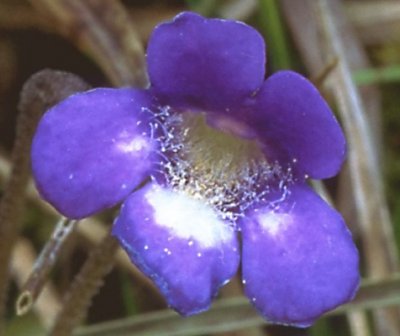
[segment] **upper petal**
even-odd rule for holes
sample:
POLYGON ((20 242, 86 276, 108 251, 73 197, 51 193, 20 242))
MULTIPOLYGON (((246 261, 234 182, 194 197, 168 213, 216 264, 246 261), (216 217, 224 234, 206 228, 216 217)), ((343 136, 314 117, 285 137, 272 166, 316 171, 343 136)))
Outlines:
POLYGON ((61 213, 70 218, 83 218, 105 208, 112 206, 126 197, 149 173, 153 166, 155 145, 150 136, 148 119, 152 116, 147 109, 150 104, 150 97, 144 92, 131 89, 97 89, 71 96, 46 112, 39 125, 33 140, 31 155, 34 178, 41 195, 61 213))
POLYGON ((183 315, 190 315, 208 309, 212 299, 217 293, 220 286, 224 285, 236 272, 239 264, 238 242, 235 231, 219 219, 215 212, 201 201, 192 198, 182 193, 175 192, 152 183, 137 192, 133 193, 122 206, 120 214, 113 227, 113 234, 118 238, 133 262, 148 276, 154 281, 168 301, 169 305, 183 315))
POLYGON ((257 31, 241 22, 218 19, 206 19, 195 13, 186 12, 179 15, 171 22, 159 25, 154 31, 150 39, 147 51, 148 70, 151 84, 159 96, 165 99, 167 103, 177 107, 201 110, 214 110, 225 111, 259 88, 264 78, 265 70, 265 47, 263 39, 257 31))
POLYGON ((341 216, 306 186, 294 185, 280 202, 261 204, 247 215, 242 223, 243 243, 242 268, 246 294, 254 305, 266 319, 272 322, 303 327, 311 325, 321 314, 352 299, 359 285, 358 260, 358 253, 352 241, 351 235, 345 225, 341 216))
POLYGON ((247 118, 249 122, 259 133, 261 138, 270 152, 279 154, 281 161, 294 162, 298 173, 308 175, 314 178, 326 178, 337 174, 345 158, 346 142, 342 130, 330 108, 314 86, 307 79, 296 73, 289 71, 280 71, 268 78, 255 98, 257 103, 247 118))

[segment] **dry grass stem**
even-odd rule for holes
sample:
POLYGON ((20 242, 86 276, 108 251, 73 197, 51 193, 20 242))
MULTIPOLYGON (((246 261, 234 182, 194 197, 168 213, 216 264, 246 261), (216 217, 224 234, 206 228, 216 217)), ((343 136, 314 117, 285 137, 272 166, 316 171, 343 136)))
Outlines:
POLYGON ((399 33, 400 27, 400 2, 393 0, 389 1, 350 1, 345 3, 346 12, 357 30, 359 36, 365 44, 374 45, 395 42, 400 42, 400 37, 399 33))
POLYGON ((245 1, 239 0, 232 1, 228 1, 225 5, 221 6, 220 11, 221 16, 225 18, 238 20, 245 21, 249 19, 254 13, 257 9, 257 4, 258 6, 257 0, 249 0, 245 1))
MULTIPOLYGON (((236 274, 230 281, 228 284, 221 288, 220 294, 222 298, 228 298, 239 297, 243 296, 243 291, 240 274, 236 274)), ((270 334, 261 326, 257 327, 254 327, 243 330, 227 331, 229 332, 215 334, 215 336, 219 335, 220 336, 267 336, 270 334)))
MULTIPOLYGON (((320 73, 322 68, 327 67, 323 64, 329 63, 333 56, 331 55, 338 55, 336 50, 330 50, 327 54, 326 49, 318 47, 321 31, 314 11, 315 1, 301 0, 294 3, 289 0, 283 0, 283 8, 289 23, 290 28, 295 36, 295 41, 310 72, 315 75, 320 73)), ((357 37, 352 30, 350 25, 346 21, 346 16, 341 13, 340 3, 334 0, 331 4, 334 10, 334 14, 336 21, 336 29, 340 30, 341 43, 343 44, 341 59, 345 57, 348 63, 349 71, 348 76, 350 76, 350 69, 354 70, 369 67, 369 61, 366 53, 357 37)), ((355 234, 360 233, 362 241, 366 241, 364 237, 367 233, 357 224, 359 219, 357 215, 353 184, 351 182, 350 168, 345 166, 340 175, 339 197, 337 199, 337 205, 355 234)), ((377 87, 369 86, 363 87, 360 93, 366 107, 366 116, 369 120, 370 125, 373 125, 371 134, 373 134, 372 140, 373 148, 370 153, 376 158, 375 163, 379 162, 381 143, 381 110, 380 93, 377 87)), ((362 326, 367 324, 365 317, 355 316, 351 313, 349 320, 353 331, 358 330, 354 335, 367 335, 367 329, 362 326), (364 322, 360 322, 363 318, 364 322)), ((336 85, 337 83, 333 77, 328 75, 326 83, 336 85)), ((378 177, 380 167, 376 165, 377 172, 378 177)), ((349 137, 353 135, 346 132, 349 137)), ((379 226, 375 229, 380 230, 379 226)), ((357 316, 362 313, 356 313, 357 316)))
MULTIPOLYGON (((349 142, 349 170, 353 186, 357 213, 363 234, 363 244, 368 276, 375 278, 383 278, 398 268, 398 260, 392 227, 380 177, 380 172, 377 160, 376 148, 373 143, 370 126, 366 116, 360 96, 351 77, 350 65, 345 50, 345 45, 336 18, 339 4, 335 1, 320 0, 315 3, 323 34, 323 41, 322 46, 326 57, 332 53, 339 56, 339 63, 335 71, 332 75, 332 89, 338 104, 340 113, 349 142)), ((375 314, 379 335, 395 335, 400 334, 400 328, 398 312, 388 312, 375 314)))
POLYGON ((31 0, 31 5, 51 20, 57 22, 59 33, 68 38, 80 48, 84 53, 88 53, 99 65, 115 86, 127 85, 145 87, 148 82, 145 63, 144 50, 137 33, 127 12, 118 0, 89 0, 85 1, 75 0, 31 0))
POLYGON ((15 4, 13 5, 4 3, 0 3, 0 29, 5 30, 12 30, 35 29, 39 29, 46 32, 50 32, 54 31, 52 23, 47 20, 43 17, 32 12, 32 8, 29 6, 21 4, 15 4))
POLYGON ((359 216, 364 229, 371 234, 365 236, 371 241, 366 245, 375 253, 369 256, 369 271, 376 276, 384 275, 397 268, 398 257, 394 247, 392 228, 380 178, 379 167, 376 160, 375 150, 371 138, 370 126, 365 114, 360 96, 352 80, 350 71, 340 34, 337 32, 335 22, 328 4, 323 0, 319 0, 320 12, 326 34, 327 43, 324 50, 329 54, 333 52, 339 56, 340 60, 333 75, 334 79, 331 83, 339 108, 349 142, 349 163, 354 184, 359 216), (381 241, 391 242, 386 246, 381 245, 381 241), (384 234, 382 241, 376 238, 384 234), (385 228, 383 232, 379 229, 380 225, 385 228), (371 235, 372 231, 376 235, 371 235))
POLYGON ((23 315, 30 311, 35 303, 37 298, 43 290, 48 278, 50 272, 57 260, 62 247, 65 242, 74 230, 77 221, 73 220, 69 220, 65 218, 61 218, 57 224, 53 232, 51 237, 46 244, 35 263, 31 272, 27 280, 21 289, 21 292, 16 301, 16 311, 17 315, 23 315))
MULTIPOLYGON (((35 251, 30 241, 24 238, 19 238, 15 246, 13 251, 11 264, 12 274, 17 283, 19 288, 22 288, 30 274, 29 272, 34 266, 37 256, 35 251)), ((53 284, 50 281, 45 284, 41 294, 33 308, 34 312, 36 313, 44 327, 49 328, 54 321, 56 315, 60 309, 60 299, 53 284)))

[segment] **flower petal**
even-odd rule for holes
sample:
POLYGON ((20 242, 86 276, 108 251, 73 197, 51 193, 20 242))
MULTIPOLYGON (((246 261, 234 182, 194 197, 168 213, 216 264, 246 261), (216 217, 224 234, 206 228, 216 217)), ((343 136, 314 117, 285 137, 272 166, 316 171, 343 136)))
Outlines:
POLYGON ((352 241, 351 235, 345 225, 341 216, 306 186, 295 185, 282 201, 263 205, 252 210, 242 222, 243 245, 242 268, 246 294, 254 305, 266 319, 272 322, 303 327, 311 325, 321 314, 352 299, 359 285, 358 260, 358 253, 352 241))
POLYGON ((150 97, 144 92, 128 89, 97 89, 71 96, 48 111, 43 117, 39 125, 32 144, 32 165, 34 177, 38 188, 43 197, 61 213, 70 218, 83 218, 103 209, 114 205, 124 199, 149 173, 152 168, 155 144, 149 136, 149 120, 150 114, 146 108, 150 103, 150 97))
POLYGON ((213 210, 199 200, 194 199, 184 194, 165 189, 155 184, 150 184, 130 196, 122 207, 121 212, 114 225, 113 234, 118 238, 133 262, 148 276, 154 281, 168 301, 169 305, 183 315, 191 315, 208 309, 212 298, 217 294, 219 287, 223 285, 236 273, 239 262, 238 242, 235 231, 219 219, 213 210))
POLYGON ((254 29, 240 22, 218 19, 206 19, 195 13, 186 12, 179 15, 171 22, 159 25, 154 31, 149 42, 147 53, 148 68, 151 83, 158 96, 164 98, 168 104, 178 107, 205 111, 212 110, 224 111, 232 107, 259 88, 263 82, 265 71, 265 46, 261 35, 254 29))
POLYGON ((261 137, 271 151, 283 151, 286 155, 286 160, 297 162, 295 167, 300 174, 306 174, 317 179, 331 177, 337 173, 345 157, 346 142, 342 131, 330 108, 314 86, 307 79, 296 73, 289 71, 281 71, 268 78, 255 98, 257 102, 253 112, 246 116, 250 124, 257 129, 261 137))

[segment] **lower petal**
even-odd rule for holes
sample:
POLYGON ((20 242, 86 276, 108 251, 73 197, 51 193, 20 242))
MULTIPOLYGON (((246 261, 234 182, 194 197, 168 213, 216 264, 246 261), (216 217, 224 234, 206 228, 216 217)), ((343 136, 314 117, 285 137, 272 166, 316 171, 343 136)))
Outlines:
POLYGON ((246 294, 254 305, 267 320, 275 323, 305 327, 311 325, 320 315, 353 298, 359 285, 358 254, 350 234, 343 221, 342 217, 305 185, 292 187, 283 200, 264 204, 252 210, 242 222, 243 246, 243 280, 246 294))
POLYGON ((235 231, 219 219, 214 211, 202 202, 184 194, 165 189, 155 184, 150 184, 133 194, 126 200, 114 225, 113 235, 117 237, 133 262, 148 276, 153 280, 165 297, 169 305, 183 315, 191 315, 205 310, 209 308, 212 298, 216 296, 219 288, 223 285, 236 273, 239 262, 238 242, 235 231))

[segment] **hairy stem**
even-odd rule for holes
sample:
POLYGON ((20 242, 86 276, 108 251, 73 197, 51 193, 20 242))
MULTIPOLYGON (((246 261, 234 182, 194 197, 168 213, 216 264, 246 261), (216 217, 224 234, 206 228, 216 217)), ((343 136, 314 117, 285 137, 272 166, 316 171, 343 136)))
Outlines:
POLYGON ((103 277, 111 271, 118 247, 118 243, 112 235, 107 234, 100 244, 94 248, 77 277, 75 278, 70 290, 66 295, 64 299, 64 303, 56 321, 50 333, 53 336, 66 336, 70 335, 75 327, 78 326, 85 317, 92 298, 96 294, 103 283, 103 277))
MULTIPOLYGON (((29 155, 31 143, 37 124, 43 112, 52 105, 74 92, 87 88, 86 84, 75 76, 62 72, 57 72, 48 70, 44 70, 34 75, 27 81, 22 90, 20 99, 19 108, 20 112, 17 123, 16 138, 12 154, 12 158, 13 166, 10 177, 3 194, 0 205, 0 318, 3 319, 5 312, 5 302, 7 297, 9 278, 9 272, 10 260, 12 249, 18 236, 24 205, 24 196, 30 173, 30 162, 29 155)), ((0 323, 0 333, 5 324, 0 323)))

